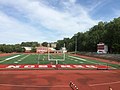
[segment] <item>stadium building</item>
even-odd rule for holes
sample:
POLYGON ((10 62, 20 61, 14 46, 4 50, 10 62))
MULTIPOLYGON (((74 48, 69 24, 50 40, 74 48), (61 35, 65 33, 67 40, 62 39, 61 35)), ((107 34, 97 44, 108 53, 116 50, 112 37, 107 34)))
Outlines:
POLYGON ((36 53, 47 53, 49 49, 49 52, 53 52, 57 51, 53 48, 51 47, 47 47, 41 46, 36 48, 36 53))

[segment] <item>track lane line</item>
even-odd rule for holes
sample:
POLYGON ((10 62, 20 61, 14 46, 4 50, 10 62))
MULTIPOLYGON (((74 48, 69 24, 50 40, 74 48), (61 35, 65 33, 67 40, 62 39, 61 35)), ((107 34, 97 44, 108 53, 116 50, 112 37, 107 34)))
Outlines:
POLYGON ((116 84, 120 83, 120 81, 117 81, 115 82, 103 83, 94 84, 88 85, 92 87, 97 86, 108 85, 112 84, 116 84))
POLYGON ((69 87, 69 85, 52 85, 54 86, 46 85, 39 85, 41 86, 35 85, 22 85, 10 84, 0 84, 0 86, 4 86, 15 87, 25 87, 38 88, 45 88, 49 87, 49 88, 53 87, 56 88, 60 88, 69 87))

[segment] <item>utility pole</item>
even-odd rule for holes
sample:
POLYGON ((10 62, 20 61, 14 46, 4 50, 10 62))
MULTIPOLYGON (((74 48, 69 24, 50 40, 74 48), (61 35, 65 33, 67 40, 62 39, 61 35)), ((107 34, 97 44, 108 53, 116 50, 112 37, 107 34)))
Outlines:
POLYGON ((75 54, 77 54, 77 34, 75 34, 75 54))
POLYGON ((49 42, 47 46, 48 52, 48 60, 50 60, 49 53, 49 45, 50 47, 49 42))

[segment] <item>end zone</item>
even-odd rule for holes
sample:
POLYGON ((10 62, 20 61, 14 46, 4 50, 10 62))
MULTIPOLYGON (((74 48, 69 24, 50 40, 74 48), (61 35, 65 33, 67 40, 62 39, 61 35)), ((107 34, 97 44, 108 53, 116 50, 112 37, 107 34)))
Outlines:
POLYGON ((69 64, 65 65, 60 64, 54 65, 50 64, 44 65, 37 65, 39 64, 31 65, 27 65, 23 64, 25 65, 21 64, 22 65, 0 65, 0 69, 107 69, 111 67, 104 65, 86 65, 88 64, 84 65, 85 64, 81 65, 72 65, 74 64, 70 65, 69 64))

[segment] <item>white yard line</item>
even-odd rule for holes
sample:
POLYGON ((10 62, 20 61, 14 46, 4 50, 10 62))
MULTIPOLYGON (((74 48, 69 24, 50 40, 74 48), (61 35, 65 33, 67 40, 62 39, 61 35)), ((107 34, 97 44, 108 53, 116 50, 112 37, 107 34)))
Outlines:
POLYGON ((78 63, 82 63, 84 62, 80 62, 78 63))
POLYGON ((85 59, 72 56, 69 56, 69 57, 77 59, 83 61, 91 63, 97 64, 97 63, 90 61, 89 61, 85 59))
POLYGON ((2 61, 0 61, 0 63, 7 61, 11 59, 16 58, 22 55, 16 55, 14 56, 13 56, 2 61))
POLYGON ((25 56, 18 60, 16 61, 21 61, 31 55, 29 54, 25 56))
POLYGON ((20 61, 22 60, 17 60, 20 61))
POLYGON ((72 56, 68 56, 72 58, 73 58, 84 61, 88 61, 87 60, 80 58, 72 56))
POLYGON ((77 62, 78 62, 78 60, 74 60, 77 62))
POLYGON ((0 86, 5 86, 9 87, 7 86, 12 87, 24 87, 37 88, 50 88, 51 87, 56 88, 60 88, 69 87, 69 85, 56 85, 52 86, 48 85, 41 85, 43 86, 39 85, 41 86, 35 85, 21 85, 9 84, 0 84, 0 86))
POLYGON ((11 57, 10 57, 4 60, 9 60, 20 56, 21 55, 16 55, 11 57))
POLYGON ((14 63, 19 63, 15 61, 14 63))
POLYGON ((120 81, 118 81, 114 82, 104 83, 94 84, 88 85, 92 87, 95 86, 99 86, 106 85, 115 84, 119 84, 120 82, 120 81))
MULTIPOLYGON (((73 58, 83 61, 84 61, 95 64, 99 65, 97 64, 105 65, 106 67, 107 63, 99 62, 99 63, 88 60, 76 57, 72 56, 67 56, 73 58)), ((116 69, 118 68, 112 67, 112 69, 116 69)), ((71 60, 72 60, 72 59, 71 58, 71 60)), ((110 65, 110 67, 111 67, 111 66, 110 65)))

